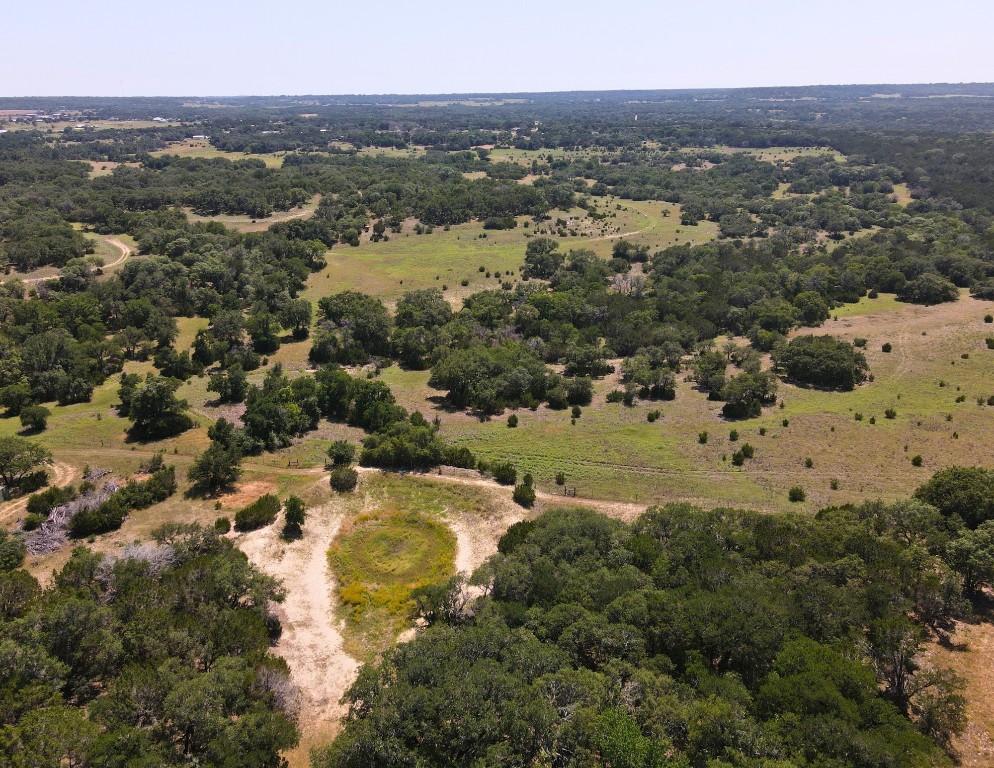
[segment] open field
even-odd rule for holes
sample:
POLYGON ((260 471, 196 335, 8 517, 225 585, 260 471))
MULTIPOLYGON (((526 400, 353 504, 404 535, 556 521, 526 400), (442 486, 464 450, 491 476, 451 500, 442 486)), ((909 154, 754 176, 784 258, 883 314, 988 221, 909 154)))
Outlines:
POLYGON ((194 222, 205 221, 214 221, 241 232, 259 232, 267 230, 271 225, 281 222, 296 219, 305 219, 311 217, 317 209, 321 199, 321 195, 315 195, 304 205, 284 211, 279 211, 266 218, 255 219, 246 215, 231 215, 225 214, 214 216, 201 216, 195 213, 190 209, 185 209, 189 219, 194 222))
POLYGON ((213 147, 208 141, 191 139, 183 142, 172 143, 165 149, 152 152, 152 156, 177 155, 181 157, 202 158, 226 158, 230 160, 251 159, 257 159, 263 161, 267 167, 278 168, 282 166, 285 152, 261 154, 222 151, 213 147))
MULTIPOLYGON (((149 120, 82 120, 76 121, 42 122, 37 124, 24 122, 5 122, 0 119, 0 126, 10 131, 25 131, 36 130, 44 132, 62 132, 67 129, 76 132, 77 126, 83 126, 79 133, 85 133, 87 129, 100 130, 115 129, 119 130, 153 128, 162 127, 166 124, 149 120)), ((169 125, 177 125, 176 122, 169 125)))
MULTIPOLYGON (((327 255, 328 265, 324 270, 311 276, 304 297, 313 300, 342 290, 359 290, 392 301, 408 290, 447 285, 446 298, 457 304, 463 296, 490 287, 499 287, 502 281, 516 282, 528 240, 537 226, 524 227, 523 216, 514 230, 484 230, 480 222, 455 225, 447 231, 436 227, 432 234, 415 235, 412 223, 406 224, 403 233, 392 234, 386 242, 365 242, 355 248, 339 244, 327 255), (464 278, 469 281, 468 287, 459 285, 464 278), (495 276, 487 279, 486 270, 495 276)), ((716 236, 717 226, 709 221, 693 227, 680 226, 679 206, 660 202, 631 202, 605 198, 599 205, 609 217, 599 222, 591 220, 581 209, 551 214, 551 225, 560 217, 575 222, 575 234, 557 238, 561 250, 588 248, 603 257, 609 257, 615 241, 621 238, 658 250, 680 242, 702 243, 716 236)))
POLYGON ((812 511, 826 505, 877 497, 901 498, 942 466, 989 464, 989 447, 994 441, 994 408, 977 404, 994 394, 994 354, 983 342, 993 329, 981 320, 991 306, 964 296, 958 302, 932 307, 901 305, 888 296, 864 300, 818 330, 803 329, 797 333, 830 333, 846 339, 869 338, 866 353, 874 379, 851 392, 829 392, 782 384, 779 395, 784 407, 768 409, 760 418, 734 422, 721 418, 720 403, 710 402, 687 381, 680 381, 675 402, 639 402, 632 408, 604 402, 606 394, 618 385, 617 374, 595 382, 595 399, 573 425, 568 411, 553 411, 544 406, 534 411, 517 411, 519 427, 508 429, 505 415, 483 423, 467 413, 446 411, 427 382, 428 373, 389 368, 381 373, 404 407, 442 418, 442 434, 454 443, 467 446, 486 459, 512 460, 522 472, 533 472, 539 489, 555 493, 554 474, 565 471, 568 485, 578 486, 580 495, 643 504, 680 500, 775 510, 802 506, 812 511), (740 469, 732 467, 728 458, 745 440, 756 446, 756 457, 740 469), (803 506, 787 502, 787 488, 802 485, 809 497, 803 506), (648 424, 646 414, 658 408, 662 419, 648 424), (923 467, 912 467, 911 457, 921 454, 923 467), (883 418, 888 407, 898 411, 895 420, 883 418), (881 351, 882 342, 891 342, 895 349, 888 354, 881 351), (709 432, 707 445, 698 443, 699 432, 709 432), (739 432, 739 443, 728 440, 732 428, 739 432), (831 480, 838 480, 839 490, 830 489, 831 480), (803 464, 810 456, 814 467, 803 464))

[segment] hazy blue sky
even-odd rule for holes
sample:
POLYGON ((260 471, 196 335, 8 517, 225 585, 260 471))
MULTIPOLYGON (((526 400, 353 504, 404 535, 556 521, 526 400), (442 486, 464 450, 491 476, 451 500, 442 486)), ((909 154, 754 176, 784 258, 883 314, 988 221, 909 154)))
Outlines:
POLYGON ((1 17, 0 95, 199 95, 480 92, 819 84, 994 81, 994 5, 987 0, 722 0, 673 2, 669 0, 547 0, 380 2, 324 0, 88 0, 8 0, 1 17))

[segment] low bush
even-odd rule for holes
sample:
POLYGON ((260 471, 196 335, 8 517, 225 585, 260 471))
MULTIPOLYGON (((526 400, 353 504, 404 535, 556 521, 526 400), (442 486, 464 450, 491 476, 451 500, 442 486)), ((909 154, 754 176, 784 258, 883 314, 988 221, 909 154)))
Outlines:
POLYGON ((164 500, 176 492, 175 470, 173 465, 159 468, 144 482, 130 482, 97 506, 84 508, 77 511, 69 521, 69 532, 74 537, 85 537, 117 530, 132 510, 144 509, 164 500))
POLYGON ((274 522, 281 506, 277 496, 270 494, 265 494, 251 504, 238 511, 235 517, 235 530, 241 532, 256 530, 274 522))
POLYGON ((789 488, 788 495, 789 502, 796 503, 805 501, 806 495, 803 489, 799 485, 789 488))
POLYGON ((53 509, 74 499, 77 495, 73 486, 58 487, 54 486, 30 496, 27 502, 26 511, 30 514, 47 517, 53 509))
POLYGON ((492 465, 490 469, 492 476, 497 483, 504 485, 512 485, 516 483, 517 477, 516 469, 512 463, 508 462, 503 462, 492 465))
POLYGON ((534 489, 531 485, 522 483, 522 484, 515 486, 512 497, 514 502, 525 508, 532 508, 536 499, 536 493, 534 489))
POLYGON ((26 548, 21 538, 10 534, 5 529, 0 529, 0 572, 11 571, 20 567, 22 564, 26 555, 26 548))
POLYGON ((327 453, 330 463, 335 466, 349 465, 354 461, 357 450, 354 444, 346 440, 335 440, 329 447, 327 453))
POLYGON ((336 468, 331 472, 330 479, 330 486, 336 491, 340 493, 347 493, 353 491, 356 487, 358 483, 358 472, 350 467, 341 466, 336 468))

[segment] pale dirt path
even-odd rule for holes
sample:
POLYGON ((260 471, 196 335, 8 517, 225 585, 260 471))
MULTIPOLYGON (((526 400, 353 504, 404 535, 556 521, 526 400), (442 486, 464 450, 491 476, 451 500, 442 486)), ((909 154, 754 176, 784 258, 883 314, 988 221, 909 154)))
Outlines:
MULTIPOLYGON (((133 249, 116 237, 110 236, 102 238, 111 245, 118 249, 121 255, 114 261, 109 264, 102 265, 104 269, 118 266, 127 260, 133 253, 133 249)), ((33 284, 58 279, 58 274, 50 276, 24 279, 24 284, 33 284)))
POLYGON ((639 230, 595 237, 587 239, 587 242, 593 241, 615 239, 633 236, 644 233, 654 228, 655 224, 649 215, 640 210, 632 208, 637 213, 645 217, 650 221, 649 225, 644 228, 639 230))
MULTIPOLYGON (((531 514, 533 516, 544 509, 555 506, 583 506, 591 508, 618 519, 631 520, 642 514, 648 505, 578 497, 568 497, 536 490, 537 509, 531 514)), ((465 474, 439 474, 435 473, 419 475, 429 480, 475 486, 483 489, 489 492, 501 513, 498 517, 522 519, 528 516, 528 512, 511 501, 511 487, 498 485, 495 481, 473 474, 467 470, 465 474), (512 514, 515 509, 520 510, 520 514, 512 514)), ((383 471, 376 469, 359 467, 360 473, 370 473, 383 471)))
POLYGON ((109 264, 104 265, 104 268, 115 267, 121 264, 125 261, 132 255, 133 251, 131 248, 116 237, 109 236, 105 238, 108 243, 117 248, 121 254, 117 260, 109 264))
POLYGON ((287 598, 274 609, 283 629, 274 651, 288 662, 294 682, 300 690, 300 726, 303 741, 291 758, 292 764, 305 765, 308 748, 330 741, 347 709, 339 701, 357 675, 359 663, 343 650, 341 622, 335 615, 334 580, 327 561, 327 550, 343 522, 344 512, 332 502, 309 510, 302 538, 288 544, 280 538, 281 520, 263 529, 236 537, 235 541, 256 568, 283 582, 287 598))
MULTIPOLYGON (((0 505, 0 524, 8 526, 16 522, 25 512, 30 494, 26 494, 18 498, 0 505)), ((63 462, 55 461, 49 468, 51 472, 49 480, 49 486, 63 486, 70 482, 77 473, 77 469, 63 462)))

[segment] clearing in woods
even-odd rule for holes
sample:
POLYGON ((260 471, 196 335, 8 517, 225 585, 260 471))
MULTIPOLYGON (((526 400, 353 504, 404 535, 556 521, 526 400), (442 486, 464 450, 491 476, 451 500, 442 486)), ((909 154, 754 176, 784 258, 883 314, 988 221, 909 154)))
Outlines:
POLYGON ((643 504, 680 500, 770 509, 809 509, 870 498, 900 498, 942 466, 986 464, 994 437, 994 408, 985 404, 994 391, 994 352, 985 346, 992 327, 982 321, 991 305, 962 295, 957 302, 928 307, 898 303, 891 295, 860 301, 820 328, 801 329, 794 333, 828 333, 847 340, 867 338, 866 355, 873 378, 851 392, 831 392, 781 383, 778 399, 784 406, 769 408, 758 418, 731 422, 720 415, 721 404, 712 402, 681 374, 674 402, 637 402, 634 407, 606 403, 606 394, 620 385, 617 373, 595 382, 595 398, 573 425, 569 411, 518 409, 518 428, 507 428, 507 414, 481 422, 475 415, 445 408, 439 392, 427 386, 429 373, 387 368, 381 374, 405 407, 441 419, 443 437, 489 460, 509 460, 534 476, 539 489, 555 494, 554 474, 565 471, 568 484, 578 486, 580 495, 643 504), (755 458, 736 469, 729 458, 744 441, 755 446, 755 458), (790 504, 786 490, 798 484, 808 493, 805 504, 790 504), (660 419, 649 424, 647 414, 659 408, 660 419), (921 454, 924 465, 914 468, 910 459, 921 454), (709 432, 706 445, 697 440, 703 431, 709 432), (881 351, 887 341, 894 346, 891 353, 881 351), (886 409, 897 411, 894 419, 885 418, 886 409), (738 431, 738 442, 729 439, 732 429, 738 431))
POLYGON ((316 302, 320 297, 344 290, 359 290, 391 301, 412 289, 447 286, 446 297, 456 305, 467 295, 488 288, 497 288, 504 282, 517 282, 529 238, 539 229, 555 227, 557 219, 564 220, 566 236, 551 235, 560 243, 560 250, 588 248, 603 257, 609 257, 616 240, 624 238, 639 245, 648 245, 651 252, 679 243, 703 243, 715 238, 718 226, 711 222, 702 222, 696 226, 680 226, 679 205, 651 201, 635 202, 604 198, 596 202, 597 210, 606 217, 595 221, 581 209, 550 214, 551 221, 525 227, 526 216, 519 218, 517 228, 510 230, 484 230, 480 222, 454 225, 447 231, 437 226, 431 234, 414 234, 414 222, 406 222, 400 234, 389 233, 389 240, 377 242, 363 241, 357 248, 339 244, 327 254, 328 265, 324 270, 310 276, 304 297, 316 302))
POLYGON ((181 157, 198 158, 225 158, 230 160, 257 159, 265 163, 267 167, 274 168, 282 167, 285 152, 261 154, 223 151, 212 146, 209 141, 188 139, 184 141, 171 143, 165 149, 153 151, 152 156, 176 155, 181 157))
POLYGON ((190 209, 185 209, 188 217, 192 222, 207 221, 219 222, 228 227, 244 233, 251 232, 261 232, 267 230, 271 225, 285 221, 310 218, 316 211, 320 202, 321 195, 314 195, 308 202, 301 206, 284 211, 278 211, 268 217, 256 219, 246 215, 223 214, 214 216, 202 216, 195 213, 190 209))

